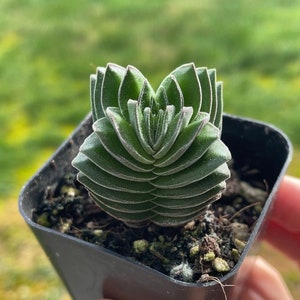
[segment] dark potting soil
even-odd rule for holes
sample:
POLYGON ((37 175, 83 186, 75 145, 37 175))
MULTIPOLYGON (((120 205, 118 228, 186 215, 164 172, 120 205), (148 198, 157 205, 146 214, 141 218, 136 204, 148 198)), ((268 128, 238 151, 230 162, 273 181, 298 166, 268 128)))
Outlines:
POLYGON ((244 166, 240 168, 231 166, 231 177, 227 182, 227 187, 221 199, 212 204, 203 215, 181 227, 164 228, 153 224, 143 228, 132 228, 119 221, 112 218, 95 205, 84 188, 75 180, 76 174, 69 174, 54 186, 49 186, 46 191, 41 206, 33 213, 35 222, 39 224, 103 247, 140 262, 176 279, 187 282, 201 282, 225 275, 237 262, 246 244, 253 227, 259 216, 268 194, 268 188, 258 170, 244 166))

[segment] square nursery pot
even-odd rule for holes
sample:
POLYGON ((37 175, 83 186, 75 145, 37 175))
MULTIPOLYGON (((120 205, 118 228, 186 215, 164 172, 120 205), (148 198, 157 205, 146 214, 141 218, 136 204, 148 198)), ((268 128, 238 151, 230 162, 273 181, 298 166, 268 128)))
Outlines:
POLYGON ((77 153, 80 145, 91 130, 91 116, 87 117, 82 123, 36 175, 23 187, 19 200, 19 209, 26 222, 34 233, 73 298, 79 300, 96 300, 102 297, 109 297, 116 300, 153 300, 185 299, 189 300, 214 299, 224 299, 224 290, 229 300, 233 289, 232 285, 244 259, 251 254, 259 243, 259 237, 262 233, 266 216, 270 208, 279 184, 285 172, 290 159, 291 146, 289 140, 282 133, 272 126, 258 122, 228 115, 224 115, 223 128, 223 140, 230 149, 235 160, 249 158, 260 170, 267 182, 270 192, 239 261, 232 270, 220 279, 223 289, 219 282, 212 281, 200 284, 179 282, 146 266, 101 247, 36 224, 32 218, 32 213, 43 200, 43 195, 47 186, 51 186, 66 174, 72 170, 71 161, 77 153))

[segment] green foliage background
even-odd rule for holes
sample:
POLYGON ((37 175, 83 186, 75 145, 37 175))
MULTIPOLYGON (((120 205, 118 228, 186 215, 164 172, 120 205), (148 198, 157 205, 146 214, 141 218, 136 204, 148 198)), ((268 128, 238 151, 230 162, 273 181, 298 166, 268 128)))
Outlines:
MULTIPOLYGON (((216 67, 218 71, 218 79, 224 81, 224 99, 226 112, 271 122, 286 132, 294 144, 295 152, 289 173, 300 177, 300 136, 298 132, 300 127, 300 44, 299 33, 300 3, 296 0, 244 0, 238 1, 204 0, 200 1, 192 0, 142 0, 134 2, 129 0, 84 0, 62 1, 29 0, 25 1, 2 0, 0 4, 0 131, 1 135, 0 146, 0 241, 0 299, 69 299, 54 273, 18 214, 16 200, 21 186, 41 165, 89 111, 89 74, 94 73, 96 66, 112 62, 123 65, 132 64, 139 68, 155 86, 172 70, 180 64, 193 61, 199 66, 216 67)), ((299 278, 291 270, 286 273, 288 284, 296 295, 299 278)))

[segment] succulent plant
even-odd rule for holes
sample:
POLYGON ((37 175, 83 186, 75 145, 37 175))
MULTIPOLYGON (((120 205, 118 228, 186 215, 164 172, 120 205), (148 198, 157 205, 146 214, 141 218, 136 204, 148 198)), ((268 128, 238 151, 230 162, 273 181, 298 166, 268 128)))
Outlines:
POLYGON ((216 70, 203 67, 198 68, 192 63, 182 65, 169 74, 161 83, 155 92, 147 80, 139 70, 132 66, 123 67, 110 63, 105 67, 98 67, 95 74, 90 77, 90 93, 93 122, 93 131, 85 140, 72 163, 79 170, 77 178, 86 188, 98 206, 113 217, 133 226, 142 226, 151 222, 163 226, 174 226, 181 225, 195 218, 206 210, 210 204, 220 198, 230 174, 227 164, 231 157, 230 152, 221 139, 223 105, 222 100, 222 82, 216 81, 216 70))

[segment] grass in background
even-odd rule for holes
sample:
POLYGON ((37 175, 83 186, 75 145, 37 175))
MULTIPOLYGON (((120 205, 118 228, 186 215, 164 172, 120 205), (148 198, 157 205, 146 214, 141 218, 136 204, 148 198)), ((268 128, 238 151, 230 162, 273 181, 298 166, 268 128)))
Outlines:
MULTIPOLYGON (((193 61, 197 64, 218 68, 218 80, 224 80, 225 111, 270 122, 284 130, 292 140, 295 150, 295 156, 288 173, 300 176, 300 136, 297 132, 300 127, 300 102, 298 98, 300 91, 300 43, 299 34, 300 2, 295 0, 281 1, 242 0, 237 2, 181 0, 141 0, 136 3, 128 0, 86 0, 62 1, 29 0, 25 2, 14 0, 2 0, 0 4, 0 123, 0 166, 0 219, 2 225, 0 229, 0 299, 68 299, 52 269, 18 214, 16 198, 22 185, 41 165, 89 111, 89 74, 95 71, 96 66, 112 62, 124 65, 134 64, 153 82, 158 84, 167 73, 180 64, 193 61)), ((294 294, 299 296, 299 276, 284 270, 285 277, 294 294)))

